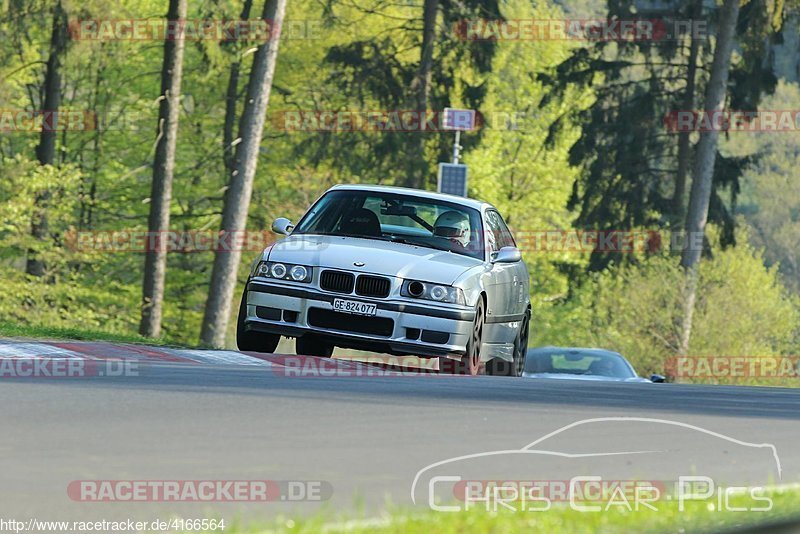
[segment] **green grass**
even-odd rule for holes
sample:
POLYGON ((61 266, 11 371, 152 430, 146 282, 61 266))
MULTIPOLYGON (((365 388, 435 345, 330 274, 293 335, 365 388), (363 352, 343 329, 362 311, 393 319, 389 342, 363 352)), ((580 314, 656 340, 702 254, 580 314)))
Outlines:
MULTIPOLYGON (((342 517, 335 518, 323 513, 305 518, 282 518, 266 523, 242 523, 226 524, 225 534, 265 533, 306 533, 329 532, 426 534, 430 532, 458 534, 468 532, 510 533, 515 532, 604 533, 653 532, 713 532, 745 526, 761 525, 788 520, 800 520, 800 489, 773 491, 767 493, 774 503, 770 512, 747 512, 719 511, 713 508, 715 497, 706 502, 689 502, 684 512, 679 511, 677 501, 660 501, 656 506, 658 510, 629 511, 621 509, 592 513, 574 511, 565 504, 554 505, 550 510, 535 512, 518 512, 502 511, 495 513, 475 509, 468 512, 450 513, 427 511, 394 510, 378 517, 361 519, 342 517)), ((731 506, 756 506, 761 505, 745 497, 731 497, 731 506)))
POLYGON ((0 320, 0 337, 7 337, 41 339, 66 340, 97 341, 104 341, 124 343, 138 343, 165 346, 186 346, 165 338, 149 338, 134 334, 123 333, 67 327, 51 327, 39 325, 22 325, 0 320))

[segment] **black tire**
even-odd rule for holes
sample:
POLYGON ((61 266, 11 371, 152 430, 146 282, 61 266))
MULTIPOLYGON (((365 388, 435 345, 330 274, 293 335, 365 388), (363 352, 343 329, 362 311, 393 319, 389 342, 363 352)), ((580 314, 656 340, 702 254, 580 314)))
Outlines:
POLYGON ((280 335, 246 330, 245 327, 247 290, 245 286, 240 305, 237 323, 237 337, 236 335, 237 346, 240 351, 267 353, 274 353, 280 341, 280 335))
POLYGON ((496 376, 502 376, 521 377, 524 370, 528 342, 530 318, 530 313, 526 313, 520 325, 514 345, 513 361, 511 362, 499 359, 493 359, 486 363, 486 374, 496 376))
POLYGON ((466 347, 466 354, 458 361, 442 358, 440 360, 440 372, 452 374, 469 375, 474 376, 479 374, 481 365, 480 358, 482 343, 482 333, 485 322, 484 303, 482 298, 480 298, 476 310, 476 315, 473 325, 470 338, 466 347))
POLYGON ((307 334, 300 337, 296 338, 295 344, 296 348, 296 354, 306 356, 331 357, 334 348, 333 344, 326 342, 317 336, 312 334, 307 334))

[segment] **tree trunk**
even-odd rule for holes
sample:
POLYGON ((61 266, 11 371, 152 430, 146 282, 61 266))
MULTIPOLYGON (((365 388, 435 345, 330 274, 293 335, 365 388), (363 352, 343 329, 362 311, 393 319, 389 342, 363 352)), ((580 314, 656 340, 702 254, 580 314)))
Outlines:
MULTIPOLYGON (((433 55, 438 5, 438 0, 425 0, 423 8, 423 35, 419 68, 413 86, 415 111, 422 113, 426 112, 429 104, 433 62, 433 55)), ((413 147, 409 162, 405 185, 414 188, 424 188, 426 184, 426 172, 427 166, 425 160, 425 135, 423 131, 409 133, 413 147)))
MULTIPOLYGON (((169 230, 172 187, 174 173, 179 116, 184 47, 184 38, 165 39, 161 79, 161 87, 156 147, 154 159, 148 230, 151 236, 157 236, 156 240, 148 238, 148 244, 155 244, 145 252, 145 260, 140 331, 141 335, 149 337, 159 337, 161 330, 161 326, 166 269, 167 251, 162 240, 164 233, 169 230)), ((170 0, 167 15, 167 21, 185 20, 187 12, 187 0, 170 0)))
MULTIPOLYGON (((676 175, 675 188, 672 200, 672 206, 673 232, 681 230, 686 214, 684 205, 686 184, 688 175, 692 160, 691 131, 679 132, 678 149, 678 167, 676 175)), ((690 33, 690 45, 687 72, 687 82, 682 103, 682 111, 694 110, 696 98, 695 99, 697 68, 697 61, 701 40, 690 33)), ((695 0, 691 7, 689 19, 693 21, 699 20, 702 7, 700 0, 695 0)))
MULTIPOLYGON (((280 31, 283 24, 286 0, 266 0, 262 18, 273 22, 273 30, 267 42, 259 47, 255 55, 249 81, 245 105, 240 123, 239 142, 236 146, 235 169, 231 174, 224 201, 221 233, 235 236, 245 229, 247 216, 258 159, 266 113, 278 54, 280 31)), ((231 303, 237 279, 241 255, 240 247, 232 244, 229 250, 218 250, 215 255, 209 291, 201 332, 201 343, 215 347, 223 347, 231 310, 231 303)), ((225 240, 234 244, 235 239, 225 240)))
MULTIPOLYGON (((696 152, 691 192, 685 226, 687 234, 687 238, 682 255, 681 264, 686 272, 686 286, 681 334, 680 353, 685 355, 688 351, 697 286, 698 268, 702 252, 702 241, 699 237, 704 235, 712 189, 712 183, 719 133, 715 128, 701 133, 696 152)), ((704 113, 722 112, 725 105, 732 50, 734 45, 735 29, 739 11, 739 0, 725 0, 720 16, 716 45, 710 78, 705 97, 704 113)))
MULTIPOLYGON (((92 229, 93 207, 96 190, 96 185, 101 159, 101 128, 98 127, 93 131, 91 152, 93 160, 88 178, 82 178, 80 188, 80 199, 79 230, 92 229)), ((102 112, 100 109, 100 95, 103 77, 104 66, 100 60, 97 64, 97 70, 95 75, 91 100, 91 109, 95 116, 101 116, 102 112)))
MULTIPOLYGON (((240 75, 241 63, 241 59, 239 57, 231 64, 226 96, 226 107, 223 131, 223 162, 226 170, 226 174, 230 175, 235 169, 235 147, 233 146, 234 138, 233 138, 236 121, 236 107, 238 96, 238 84, 240 75)), ((245 0, 241 14, 240 20, 248 20, 249 18, 252 5, 252 0, 245 0)))
MULTIPOLYGON (((42 104, 42 110, 46 113, 53 113, 57 117, 61 101, 61 61, 67 45, 68 19, 60 0, 54 6, 53 24, 51 36, 50 49, 44 81, 44 98, 42 104)), ((50 192, 44 191, 35 198, 35 211, 31 224, 31 234, 33 238, 42 243, 47 240, 49 227, 46 209, 50 196, 50 192)), ((47 129, 43 128, 40 134, 40 138, 36 150, 37 161, 42 165, 53 165, 55 161, 55 155, 57 136, 57 128, 47 129)), ((45 265, 37 250, 29 250, 26 265, 26 273, 35 276, 40 277, 45 274, 45 265)))

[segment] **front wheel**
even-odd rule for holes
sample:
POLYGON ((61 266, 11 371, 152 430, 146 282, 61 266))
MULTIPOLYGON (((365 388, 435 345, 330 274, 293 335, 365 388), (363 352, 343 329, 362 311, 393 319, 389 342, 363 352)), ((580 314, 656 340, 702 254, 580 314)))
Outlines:
POLYGON ((242 351, 265 353, 274 353, 280 341, 280 335, 246 330, 245 325, 245 321, 247 314, 247 289, 245 288, 241 301, 238 315, 236 340, 238 349, 242 351))
POLYGON ((524 371, 525 361, 527 351, 529 331, 530 315, 526 313, 521 322, 514 344, 513 360, 510 362, 495 358, 486 363, 486 373, 490 375, 520 377, 524 371))
POLYGON ((482 298, 480 298, 476 309, 476 315, 466 348, 466 354, 458 361, 442 358, 440 360, 440 370, 446 373, 468 375, 474 376, 479 374, 481 358, 482 334, 485 320, 484 307, 484 303, 482 298))

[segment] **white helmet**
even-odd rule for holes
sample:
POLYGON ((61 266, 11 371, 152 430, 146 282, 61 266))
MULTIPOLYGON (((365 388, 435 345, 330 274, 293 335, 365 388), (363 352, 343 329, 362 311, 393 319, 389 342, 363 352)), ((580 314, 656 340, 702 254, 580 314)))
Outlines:
POLYGON ((443 237, 460 244, 466 249, 470 241, 470 226, 468 217, 464 214, 453 210, 442 213, 437 219, 434 225, 434 236, 443 237))

